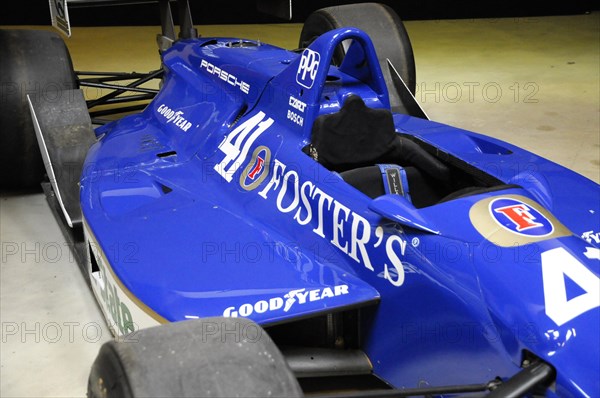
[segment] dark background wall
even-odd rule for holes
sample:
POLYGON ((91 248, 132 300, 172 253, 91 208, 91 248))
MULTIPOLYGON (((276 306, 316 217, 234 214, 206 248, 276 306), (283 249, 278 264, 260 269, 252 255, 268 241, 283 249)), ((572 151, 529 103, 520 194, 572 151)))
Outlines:
MULTIPOLYGON (((480 0, 415 0, 399 1, 383 0, 379 2, 390 5, 405 20, 519 17, 580 14, 598 9, 598 2, 587 0, 562 1, 558 2, 517 0, 492 1, 480 0)), ((73 26, 148 25, 160 25, 158 4, 138 4, 133 5, 84 8, 69 6, 70 19, 73 26)), ((256 1, 234 1, 220 0, 206 1, 190 0, 194 24, 276 23, 285 21, 257 11, 256 1)), ((50 25, 48 0, 6 1, 0 13, 0 25, 50 25)), ((295 0, 293 4, 293 22, 302 22, 310 12, 323 7, 347 3, 356 3, 362 1, 308 0, 295 0)))

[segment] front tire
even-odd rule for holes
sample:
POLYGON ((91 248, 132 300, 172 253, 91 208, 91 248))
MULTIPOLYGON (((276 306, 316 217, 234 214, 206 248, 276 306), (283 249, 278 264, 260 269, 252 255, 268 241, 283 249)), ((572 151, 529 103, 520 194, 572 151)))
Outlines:
POLYGON ((265 331, 252 321, 239 318, 222 318, 216 317, 172 323, 143 330, 129 335, 124 342, 111 341, 103 345, 92 367, 88 387, 88 398, 135 397, 302 397, 302 391, 282 355, 265 331))
POLYGON ((77 82, 68 50, 64 42, 57 33, 40 30, 0 30, 0 110, 0 190, 38 188, 44 177, 45 171, 34 129, 26 95, 42 97, 46 99, 56 98, 64 90, 77 89, 77 82))

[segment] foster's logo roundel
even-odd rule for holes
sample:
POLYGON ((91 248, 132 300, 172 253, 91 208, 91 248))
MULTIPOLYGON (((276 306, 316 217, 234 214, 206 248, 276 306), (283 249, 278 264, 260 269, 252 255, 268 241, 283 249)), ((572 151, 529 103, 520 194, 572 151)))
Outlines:
POLYGON ((249 163, 248 163, 240 177, 240 184, 244 190, 252 190, 259 186, 261 182, 265 179, 268 174, 271 154, 269 148, 263 146, 259 146, 255 150, 249 163))
POLYGON ((504 228, 516 234, 532 237, 542 237, 553 233, 554 229, 552 222, 533 206, 514 198, 501 197, 490 202, 489 207, 490 214, 496 222, 504 228))

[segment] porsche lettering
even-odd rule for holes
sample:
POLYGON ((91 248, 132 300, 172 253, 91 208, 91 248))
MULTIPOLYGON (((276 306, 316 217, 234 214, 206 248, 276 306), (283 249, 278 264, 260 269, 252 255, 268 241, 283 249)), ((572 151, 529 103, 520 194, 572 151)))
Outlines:
POLYGON ((245 94, 248 94, 250 89, 250 85, 244 81, 239 79, 235 76, 207 61, 203 59, 200 64, 200 68, 205 70, 209 74, 217 76, 221 80, 234 87, 236 87, 245 94))

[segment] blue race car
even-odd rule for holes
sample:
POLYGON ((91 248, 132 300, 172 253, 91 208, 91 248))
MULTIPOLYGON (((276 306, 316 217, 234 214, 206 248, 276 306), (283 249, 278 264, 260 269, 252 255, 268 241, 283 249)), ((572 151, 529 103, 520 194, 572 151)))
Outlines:
POLYGON ((368 4, 325 9, 313 13, 305 25, 298 50, 290 51, 255 41, 236 38, 198 38, 191 34, 178 40, 163 40, 161 88, 143 111, 93 129, 80 90, 66 90, 59 101, 30 100, 32 114, 50 180, 46 190, 71 238, 96 297, 117 340, 103 345, 90 375, 89 396, 292 396, 336 390, 339 396, 496 396, 594 397, 600 395, 600 187, 588 179, 525 150, 493 138, 430 121, 414 99, 414 62, 407 34, 397 16, 387 7, 368 4))

